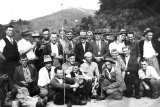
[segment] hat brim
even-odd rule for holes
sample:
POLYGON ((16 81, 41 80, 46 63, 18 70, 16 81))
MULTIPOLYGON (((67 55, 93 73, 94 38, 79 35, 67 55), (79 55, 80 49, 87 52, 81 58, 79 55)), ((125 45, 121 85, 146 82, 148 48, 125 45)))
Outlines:
POLYGON ((154 33, 154 31, 152 30, 146 30, 148 31, 144 32, 143 36, 144 38, 146 34, 150 32, 154 33))
POLYGON ((51 62, 52 64, 52 61, 47 61, 42 63, 47 63, 51 62))
POLYGON ((109 60, 103 60, 103 62, 109 62, 113 64, 115 64, 115 61, 109 60))
POLYGON ((100 32, 94 32, 94 34, 103 34, 100 32))
POLYGON ((22 34, 21 36, 30 36, 31 33, 27 32, 29 33, 22 34))
POLYGON ((110 35, 113 33, 104 33, 103 36, 110 35))

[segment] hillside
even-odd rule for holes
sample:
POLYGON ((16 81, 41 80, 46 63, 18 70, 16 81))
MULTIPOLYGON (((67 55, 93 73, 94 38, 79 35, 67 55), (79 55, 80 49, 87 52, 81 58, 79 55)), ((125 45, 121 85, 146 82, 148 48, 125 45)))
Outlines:
POLYGON ((45 16, 41 17, 31 20, 29 21, 31 22, 29 26, 30 29, 31 27, 31 29, 40 31, 44 28, 47 27, 53 31, 55 29, 60 29, 64 24, 64 28, 71 28, 75 26, 77 24, 81 22, 81 20, 83 17, 94 16, 94 12, 96 11, 92 10, 91 10, 80 8, 71 7, 62 11, 59 11, 55 13, 45 16))

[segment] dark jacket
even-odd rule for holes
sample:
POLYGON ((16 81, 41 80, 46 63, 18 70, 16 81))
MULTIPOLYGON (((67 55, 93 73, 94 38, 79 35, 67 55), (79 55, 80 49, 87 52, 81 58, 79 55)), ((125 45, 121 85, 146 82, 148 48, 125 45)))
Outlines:
POLYGON ((83 46, 81 42, 79 42, 79 43, 75 45, 75 49, 74 52, 76 55, 76 61, 82 63, 83 63, 84 55, 87 51, 88 53, 90 51, 91 53, 91 47, 90 43, 86 42, 85 47, 85 53, 84 51, 83 46))
MULTIPOLYGON (((24 72, 22 66, 21 65, 17 67, 16 68, 14 72, 13 80, 14 84, 18 84, 16 85, 21 86, 23 87, 24 86, 21 82, 21 81, 25 81, 24 72)), ((38 75, 37 70, 34 65, 30 64, 29 63, 28 67, 31 74, 31 78, 35 84, 36 82, 37 84, 38 79, 38 75)))

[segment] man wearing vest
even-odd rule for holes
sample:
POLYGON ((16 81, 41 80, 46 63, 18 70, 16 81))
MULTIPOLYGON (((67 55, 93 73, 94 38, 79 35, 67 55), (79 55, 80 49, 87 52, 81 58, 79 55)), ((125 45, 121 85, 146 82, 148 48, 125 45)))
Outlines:
POLYGON ((4 39, 0 40, 0 57, 4 60, 3 65, 3 69, 2 74, 6 74, 6 72, 11 79, 13 78, 13 73, 15 68, 20 64, 19 61, 19 54, 17 46, 17 42, 16 42, 14 38, 13 40, 13 27, 14 26, 10 25, 6 27, 6 37, 4 39))

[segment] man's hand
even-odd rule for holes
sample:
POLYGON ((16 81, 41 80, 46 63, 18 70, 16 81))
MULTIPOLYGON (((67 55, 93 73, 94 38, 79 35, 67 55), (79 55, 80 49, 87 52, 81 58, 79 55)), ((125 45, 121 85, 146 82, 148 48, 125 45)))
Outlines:
POLYGON ((95 57, 95 59, 98 63, 99 62, 102 60, 98 57, 95 57))
POLYGON ((85 59, 82 60, 85 64, 86 60, 85 59))
POLYGON ((26 86, 28 85, 27 82, 23 81, 21 81, 22 84, 26 86))
POLYGON ((42 45, 41 44, 40 49, 44 49, 44 45, 42 45))
POLYGON ((72 85, 70 85, 70 88, 78 88, 80 86, 78 85, 80 84, 76 83, 72 85))
POLYGON ((51 56, 55 57, 56 55, 56 53, 51 53, 51 56))
POLYGON ((109 88, 107 87, 103 87, 103 90, 107 91, 109 88))

